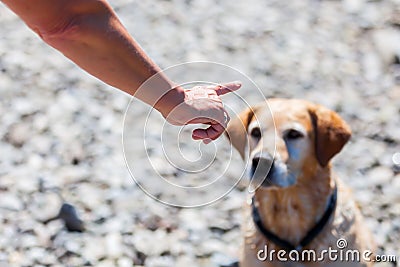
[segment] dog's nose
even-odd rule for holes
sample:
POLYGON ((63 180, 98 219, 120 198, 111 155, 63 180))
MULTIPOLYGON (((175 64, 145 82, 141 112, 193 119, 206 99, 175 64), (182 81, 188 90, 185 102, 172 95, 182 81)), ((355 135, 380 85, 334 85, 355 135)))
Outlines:
POLYGON ((255 154, 252 160, 252 165, 253 169, 256 169, 259 165, 262 166, 271 166, 271 169, 274 162, 274 161, 273 157, 269 154, 261 153, 255 154))

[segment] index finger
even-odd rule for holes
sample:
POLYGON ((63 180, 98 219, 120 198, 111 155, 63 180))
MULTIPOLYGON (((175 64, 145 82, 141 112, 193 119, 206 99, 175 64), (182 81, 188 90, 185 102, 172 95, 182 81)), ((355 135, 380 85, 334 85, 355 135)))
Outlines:
POLYGON ((234 82, 227 83, 220 85, 218 85, 214 90, 216 91, 217 95, 224 95, 224 94, 238 90, 241 86, 242 85, 240 81, 236 81, 234 82))

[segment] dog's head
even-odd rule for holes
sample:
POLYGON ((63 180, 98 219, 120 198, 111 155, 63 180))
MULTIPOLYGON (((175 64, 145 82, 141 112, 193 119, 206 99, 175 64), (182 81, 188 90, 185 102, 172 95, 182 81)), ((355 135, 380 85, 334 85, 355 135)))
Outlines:
POLYGON ((329 163, 332 157, 340 151, 352 135, 349 126, 340 118, 338 114, 322 106, 302 100, 290 99, 269 99, 268 103, 262 103, 252 108, 248 108, 230 122, 226 132, 231 143, 239 152, 244 160, 248 163, 249 174, 251 179, 261 181, 263 186, 287 187, 314 176, 317 171, 329 167, 329 163))

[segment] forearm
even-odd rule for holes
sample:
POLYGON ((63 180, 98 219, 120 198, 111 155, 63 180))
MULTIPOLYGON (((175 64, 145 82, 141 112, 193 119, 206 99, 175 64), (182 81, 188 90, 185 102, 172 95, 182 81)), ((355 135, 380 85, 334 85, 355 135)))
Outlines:
MULTIPOLYGON (((159 67, 151 61, 123 26, 108 3, 104 1, 86 0, 68 0, 62 1, 48 0, 32 1, 20 0, 12 1, 6 0, 5 3, 26 22, 28 26, 41 36, 44 41, 62 53, 86 71, 103 81, 132 95, 153 106, 156 104, 157 100, 174 85, 165 77, 159 75, 139 91, 136 90, 152 76, 160 71, 159 67), (48 14, 44 17, 40 14, 48 14)), ((178 90, 169 93, 170 103, 163 103, 160 105, 175 105, 182 101, 183 94, 178 90)))

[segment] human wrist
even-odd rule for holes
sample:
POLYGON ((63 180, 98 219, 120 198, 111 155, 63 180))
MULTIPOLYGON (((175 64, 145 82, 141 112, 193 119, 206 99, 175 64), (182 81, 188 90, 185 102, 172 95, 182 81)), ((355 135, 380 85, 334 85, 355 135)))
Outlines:
POLYGON ((178 86, 169 90, 163 95, 161 97, 159 101, 155 104, 154 108, 160 112, 164 117, 167 117, 170 112, 176 107, 184 102, 185 98, 185 93, 183 88, 179 86, 178 86))

